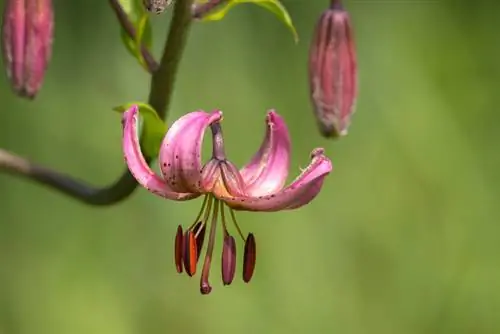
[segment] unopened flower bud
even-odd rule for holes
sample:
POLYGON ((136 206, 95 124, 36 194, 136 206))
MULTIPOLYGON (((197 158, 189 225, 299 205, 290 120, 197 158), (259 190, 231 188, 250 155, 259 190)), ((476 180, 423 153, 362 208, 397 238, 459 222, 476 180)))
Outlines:
POLYGON ((42 84, 45 72, 51 57, 52 49, 54 18, 53 6, 51 0, 6 0, 4 10, 2 29, 2 47, 4 63, 8 77, 15 92, 21 96, 30 98, 34 98, 42 84))
POLYGON ((358 79, 356 54, 352 28, 348 13, 343 9, 339 0, 331 0, 331 6, 321 16, 317 24, 309 55, 309 81, 311 98, 320 131, 326 137, 339 137, 347 134, 347 129, 350 123, 350 119, 355 109, 358 79))

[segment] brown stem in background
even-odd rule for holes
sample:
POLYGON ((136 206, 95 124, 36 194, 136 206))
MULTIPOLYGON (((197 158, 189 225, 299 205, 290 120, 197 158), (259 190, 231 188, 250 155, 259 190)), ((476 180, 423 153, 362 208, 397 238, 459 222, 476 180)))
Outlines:
MULTIPOLYGON (((134 40, 136 39, 136 32, 135 28, 133 24, 129 19, 127 15, 124 11, 118 0, 109 0, 110 5, 115 13, 118 20, 120 24, 127 34, 134 40)), ((156 71, 159 65, 156 61, 153 56, 145 45, 141 43, 141 50, 142 56, 145 61, 149 72, 152 73, 156 71)))
MULTIPOLYGON (((117 203, 131 195, 137 186, 137 182, 127 169, 116 182, 106 187, 95 187, 73 177, 35 164, 6 150, 0 149, 0 170, 15 175, 24 177, 49 187, 89 205, 105 206, 117 203)), ((154 108, 163 120, 166 116, 172 96, 175 79, 187 38, 191 22, 191 12, 192 0, 177 0, 174 9, 173 17, 169 29, 169 33, 164 48, 160 63, 151 78, 151 85, 148 103, 154 108)), ((148 157, 148 164, 152 157, 148 157)))
POLYGON ((192 12, 192 17, 196 19, 200 19, 209 12, 218 6, 226 2, 228 2, 228 0, 209 0, 208 2, 199 4, 193 5, 192 12))

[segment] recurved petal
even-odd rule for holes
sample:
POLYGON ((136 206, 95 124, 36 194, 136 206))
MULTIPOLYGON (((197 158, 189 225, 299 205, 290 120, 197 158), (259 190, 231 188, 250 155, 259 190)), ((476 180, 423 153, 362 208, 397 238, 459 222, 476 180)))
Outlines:
POLYGON ((222 111, 216 111, 209 113, 202 111, 196 111, 185 115, 178 119, 169 129, 162 143, 159 156, 160 167, 165 181, 172 190, 183 193, 192 192, 197 193, 201 192, 201 176, 202 170, 201 153, 203 138, 205 131, 212 123, 222 120, 222 111))
POLYGON ((240 170, 240 173, 246 186, 245 190, 251 196, 265 196, 276 192, 282 189, 285 184, 287 178, 290 165, 290 138, 288 130, 284 121, 274 110, 270 110, 267 115, 266 120, 267 129, 265 137, 258 152, 253 157, 249 163, 240 170))
POLYGON ((165 181, 153 172, 145 160, 140 148, 137 130, 138 107, 134 105, 123 114, 123 149, 125 160, 130 171, 138 183, 154 194, 173 200, 186 200, 194 198, 198 196, 198 194, 192 193, 182 193, 176 192, 169 188, 165 181))
POLYGON ((311 153, 312 159, 310 164, 292 184, 276 193, 264 196, 254 197, 232 197, 222 198, 229 206, 236 210, 247 211, 265 211, 270 212, 275 211, 295 209, 307 204, 317 196, 321 189, 324 179, 332 170, 332 163, 324 154, 322 149, 316 149, 311 153))

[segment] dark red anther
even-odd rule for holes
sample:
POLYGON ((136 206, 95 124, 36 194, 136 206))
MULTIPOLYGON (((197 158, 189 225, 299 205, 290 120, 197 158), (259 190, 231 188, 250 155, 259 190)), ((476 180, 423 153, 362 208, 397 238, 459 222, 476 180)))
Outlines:
POLYGON ((253 275, 255 267, 256 259, 256 244, 255 239, 252 233, 250 233, 247 238, 245 242, 244 252, 243 269, 243 279, 245 283, 248 283, 251 279, 253 275))
POLYGON ((186 272, 189 276, 193 276, 196 272, 197 260, 197 247, 195 235, 193 231, 189 230, 185 233, 183 240, 183 252, 182 256, 186 272))
POLYGON ((222 279, 224 285, 228 285, 232 283, 235 274, 236 264, 236 246, 234 237, 227 234, 224 238, 223 250, 222 255, 222 279))
POLYGON ((194 231, 196 237, 197 251, 197 261, 198 261, 200 256, 204 241, 206 226, 207 225, 202 222, 198 222, 194 227, 193 231, 194 231))
POLYGON ((179 225, 177 229, 177 231, 175 239, 175 247, 174 251, 175 257, 175 263, 178 274, 183 272, 182 256, 183 250, 183 231, 181 226, 179 225))

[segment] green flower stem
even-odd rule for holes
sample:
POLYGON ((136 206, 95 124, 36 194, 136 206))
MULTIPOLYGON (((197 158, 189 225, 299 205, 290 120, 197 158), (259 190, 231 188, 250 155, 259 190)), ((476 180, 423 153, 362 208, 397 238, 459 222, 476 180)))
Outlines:
MULTIPOLYGON (((89 205, 104 206, 115 204, 127 198, 137 187, 137 182, 127 169, 116 182, 103 188, 95 187, 73 177, 33 163, 6 150, 0 149, 0 170, 13 175, 24 177, 49 187, 89 205)), ((165 119, 172 96, 176 75, 186 42, 191 22, 191 12, 192 0, 177 0, 174 9, 173 17, 170 25, 169 32, 158 68, 152 74, 150 91, 148 103, 155 109, 161 118, 165 119)), ((153 157, 147 158, 149 164, 153 157)))

